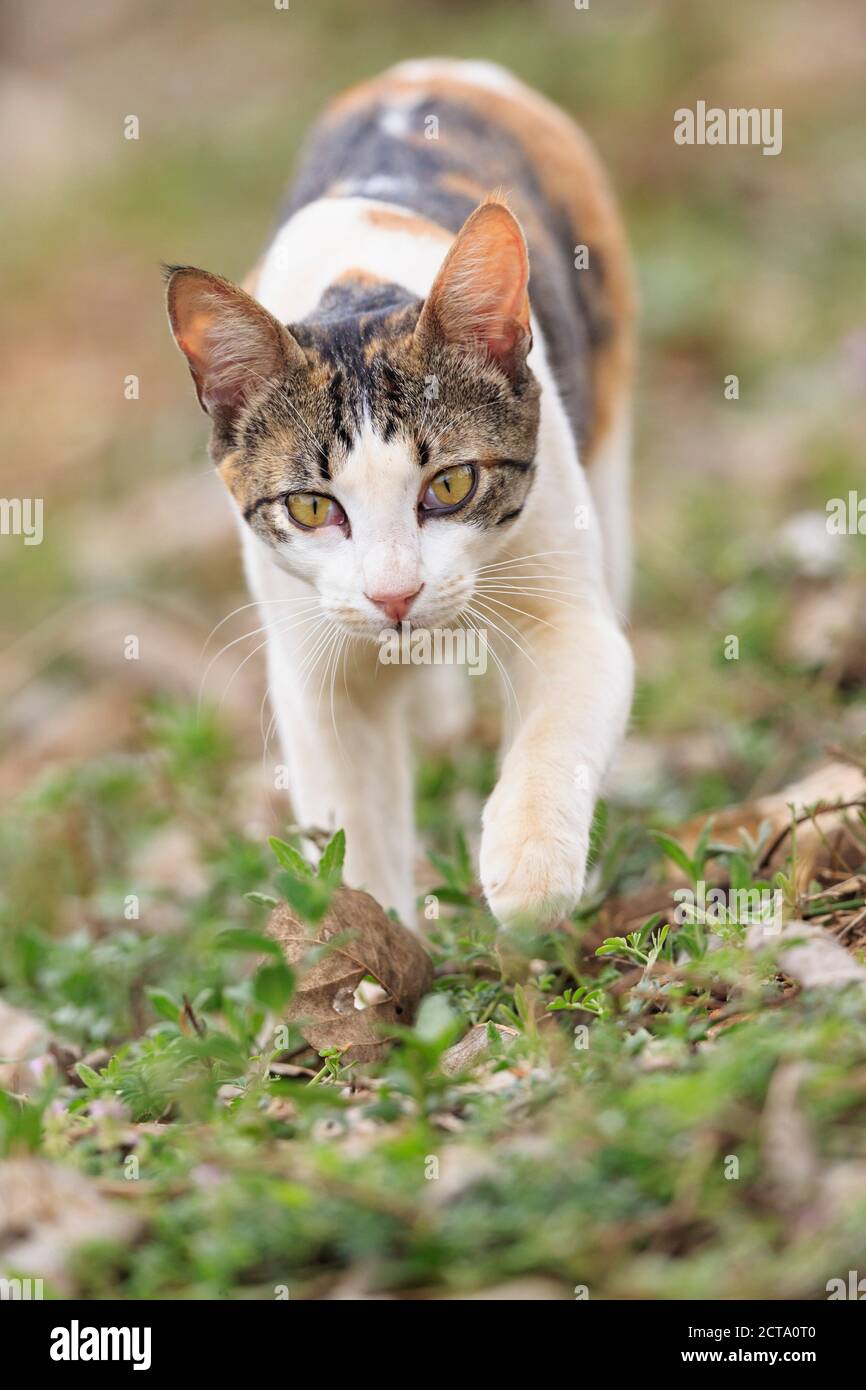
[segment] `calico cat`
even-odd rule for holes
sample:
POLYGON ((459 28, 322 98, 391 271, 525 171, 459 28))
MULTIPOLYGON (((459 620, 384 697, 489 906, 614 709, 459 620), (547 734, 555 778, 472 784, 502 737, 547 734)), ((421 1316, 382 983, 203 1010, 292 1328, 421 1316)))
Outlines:
POLYGON ((415 925, 412 730, 447 735, 468 718, 466 673, 451 665, 382 664, 379 641, 386 629, 481 629, 508 696, 512 715, 498 782, 483 811, 479 876, 490 908, 500 923, 556 921, 574 908, 582 892, 594 802, 631 710, 632 660, 622 626, 630 569, 628 486, 633 313, 629 263, 621 225, 601 168, 584 135, 563 113, 502 69, 486 63, 434 60, 405 63, 339 98, 315 128, 269 249, 243 289, 216 275, 183 265, 168 273, 169 322, 212 424, 210 453, 237 507, 248 581, 266 627, 270 691, 298 819, 304 824, 346 828, 346 882, 363 887, 415 925))

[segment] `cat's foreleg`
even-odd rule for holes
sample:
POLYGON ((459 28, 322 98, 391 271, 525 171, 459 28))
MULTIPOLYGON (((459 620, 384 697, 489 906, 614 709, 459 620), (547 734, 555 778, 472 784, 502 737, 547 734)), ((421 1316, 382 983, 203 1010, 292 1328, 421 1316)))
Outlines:
POLYGON ((500 778, 484 809, 480 859, 481 882, 493 915, 505 925, 520 921, 551 922, 572 912, 583 889, 594 804, 605 772, 625 728, 631 703, 633 666, 629 645, 603 593, 596 599, 572 599, 567 603, 530 601, 539 621, 528 622, 522 640, 530 659, 515 652, 510 665, 520 709, 519 728, 503 761, 500 778))
POLYGON ((408 720, 406 671, 382 667, 376 673, 366 652, 351 653, 333 681, 304 677, 302 660, 287 643, 272 643, 269 653, 270 690, 288 775, 289 790, 295 816, 302 825, 346 830, 345 881, 352 886, 366 888, 386 908, 395 908, 405 925, 415 926, 413 780, 408 720))

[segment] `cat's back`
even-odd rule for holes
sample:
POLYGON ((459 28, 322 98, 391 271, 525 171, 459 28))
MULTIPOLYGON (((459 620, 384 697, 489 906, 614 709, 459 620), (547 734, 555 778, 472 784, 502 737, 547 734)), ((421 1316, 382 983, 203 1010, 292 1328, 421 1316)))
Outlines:
MULTIPOLYGON (((589 459, 610 425, 630 372, 633 313, 630 268, 622 226, 600 162, 583 132, 565 113, 503 69, 489 63, 441 59, 404 63, 340 96, 311 131, 294 185, 281 212, 281 225, 321 199, 371 200, 410 211, 392 229, 431 245, 426 258, 439 260, 448 241, 478 204, 493 192, 505 197, 522 224, 530 247, 532 307, 544 336, 546 351, 585 461, 589 459)), ((386 234, 387 211, 370 208, 368 220, 386 234)))

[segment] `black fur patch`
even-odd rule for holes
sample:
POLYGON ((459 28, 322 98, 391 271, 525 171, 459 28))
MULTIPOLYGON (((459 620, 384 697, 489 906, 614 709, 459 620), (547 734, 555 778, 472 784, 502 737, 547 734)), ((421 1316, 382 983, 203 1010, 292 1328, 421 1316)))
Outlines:
POLYGON ((378 98, 362 109, 322 124, 311 136, 294 186, 280 212, 281 225, 304 205, 338 189, 348 195, 373 197, 402 206, 456 233, 478 201, 458 188, 460 178, 483 181, 490 190, 501 187, 516 206, 521 199, 531 206, 546 233, 542 243, 527 226, 531 269, 530 299, 543 330, 549 358, 579 447, 584 443, 591 428, 590 352, 609 337, 611 328, 600 305, 604 271, 600 253, 591 247, 588 267, 577 272, 573 264, 575 237, 565 209, 547 197, 523 148, 510 133, 457 100, 419 93, 416 104, 406 112, 406 134, 389 134, 389 101, 378 98), (426 124, 432 116, 438 121, 439 139, 425 139, 426 124))

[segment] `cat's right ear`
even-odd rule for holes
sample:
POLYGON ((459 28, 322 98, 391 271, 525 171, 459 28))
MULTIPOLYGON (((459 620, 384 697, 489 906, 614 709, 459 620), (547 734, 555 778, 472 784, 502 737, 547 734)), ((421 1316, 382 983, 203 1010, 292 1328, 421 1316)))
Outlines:
POLYGON ((192 267, 167 267, 167 308, 172 334, 187 360, 202 408, 211 416, 219 432, 229 429, 236 415, 262 383, 307 365, 301 348, 286 328, 243 290, 223 278, 192 267))
POLYGON ((482 204, 470 215, 456 236, 427 297, 416 328, 416 340, 427 348, 438 339, 484 355, 515 381, 522 373, 532 340, 528 292, 529 266, 527 246, 521 227, 505 204, 493 199, 482 204))

